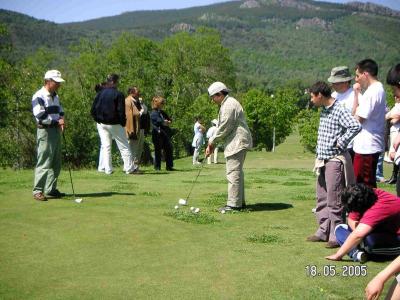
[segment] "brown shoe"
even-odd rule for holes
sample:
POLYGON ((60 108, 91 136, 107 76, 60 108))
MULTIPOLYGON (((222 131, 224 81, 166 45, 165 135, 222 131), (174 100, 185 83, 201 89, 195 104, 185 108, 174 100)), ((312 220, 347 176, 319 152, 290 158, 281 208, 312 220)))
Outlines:
POLYGON ((41 192, 37 192, 39 193, 35 193, 33 196, 34 199, 38 201, 47 201, 47 199, 43 193, 41 192))
POLYGON ((335 241, 328 241, 325 247, 326 248, 330 249, 333 248, 337 248, 341 246, 335 241))
POLYGON ((313 242, 325 242, 325 241, 314 235, 312 235, 308 237, 307 236, 306 241, 313 242))

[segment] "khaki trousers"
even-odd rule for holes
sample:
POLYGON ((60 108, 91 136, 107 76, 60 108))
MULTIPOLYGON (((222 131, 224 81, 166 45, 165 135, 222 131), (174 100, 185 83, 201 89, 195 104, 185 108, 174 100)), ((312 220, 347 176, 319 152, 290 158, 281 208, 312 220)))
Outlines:
POLYGON ((227 205, 234 207, 241 207, 245 206, 244 180, 243 164, 245 160, 246 154, 246 150, 241 150, 241 151, 233 155, 226 158, 226 174, 228 182, 228 198, 227 205))
POLYGON ((321 168, 320 173, 317 180, 316 189, 317 198, 316 215, 319 227, 314 235, 325 241, 336 242, 335 231, 336 226, 344 222, 342 215, 342 204, 340 198, 340 194, 345 185, 344 180, 344 171, 342 161, 334 161, 332 160, 325 163, 324 167, 321 168))
POLYGON ((144 129, 140 129, 137 134, 137 139, 135 140, 129 139, 129 143, 132 154, 132 158, 135 165, 138 166, 140 163, 144 147, 144 142, 145 138, 144 129))
POLYGON ((47 194, 57 189, 57 181, 61 168, 61 133, 60 128, 56 127, 54 128, 49 128, 37 129, 37 162, 35 170, 35 175, 33 193, 34 194, 41 192, 47 194))

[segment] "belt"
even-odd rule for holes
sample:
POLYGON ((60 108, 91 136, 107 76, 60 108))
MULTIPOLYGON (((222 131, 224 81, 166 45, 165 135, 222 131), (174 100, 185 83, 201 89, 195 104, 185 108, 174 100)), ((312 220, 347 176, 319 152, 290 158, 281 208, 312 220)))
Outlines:
POLYGON ((43 124, 37 124, 37 128, 42 129, 50 128, 54 128, 58 127, 58 124, 52 125, 54 124, 49 125, 43 124))

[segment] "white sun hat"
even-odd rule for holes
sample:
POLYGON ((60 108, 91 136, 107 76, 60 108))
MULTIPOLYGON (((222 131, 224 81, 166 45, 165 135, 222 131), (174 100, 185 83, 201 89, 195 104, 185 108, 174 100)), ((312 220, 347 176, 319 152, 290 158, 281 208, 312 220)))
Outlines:
POLYGON ((209 86, 208 91, 209 95, 212 96, 222 91, 230 92, 230 88, 229 90, 224 83, 220 82, 215 82, 209 86))

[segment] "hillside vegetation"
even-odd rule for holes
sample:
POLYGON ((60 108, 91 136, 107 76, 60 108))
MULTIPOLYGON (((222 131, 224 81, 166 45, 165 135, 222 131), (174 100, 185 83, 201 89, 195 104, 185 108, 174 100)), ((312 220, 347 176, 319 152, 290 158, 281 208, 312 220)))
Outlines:
POLYGON ((223 45, 230 49, 238 78, 239 87, 247 88, 257 86, 268 88, 285 85, 308 85, 317 79, 324 79, 333 65, 345 64, 351 66, 357 61, 366 57, 373 57, 380 65, 384 72, 399 59, 396 43, 397 32, 400 27, 400 19, 397 12, 375 5, 358 5, 354 3, 347 5, 325 3, 307 0, 300 1, 288 0, 253 0, 249 1, 233 1, 207 6, 175 10, 128 12, 117 16, 101 18, 88 21, 59 25, 49 22, 35 20, 29 17, 5 11, 0 11, 0 23, 4 23, 8 26, 16 53, 20 54, 29 53, 41 46, 51 46, 67 52, 67 46, 84 37, 94 40, 99 39, 109 44, 123 32, 127 31, 154 40, 161 40, 181 30, 194 31, 201 26, 210 27, 220 31, 223 45))
MULTIPOLYGON (((245 109, 256 149, 272 150, 274 143, 282 143, 296 124, 297 113, 307 107, 308 97, 303 90, 318 79, 327 79, 331 67, 345 64, 351 67, 358 61, 367 57, 373 58, 380 64, 380 76, 384 77, 388 69, 400 59, 396 46, 400 21, 396 15, 373 6, 338 5, 304 0, 251 0, 247 1, 234 1, 208 6, 179 10, 135 12, 83 22, 61 25, 2 10, 0 16, 0 166, 33 166, 35 156, 35 126, 31 112, 31 96, 42 84, 44 71, 52 68, 61 70, 67 80, 59 92, 68 123, 67 145, 74 165, 78 167, 94 165, 98 156, 98 136, 89 112, 94 95, 94 85, 103 81, 107 74, 114 72, 121 75, 120 89, 125 93, 130 85, 138 85, 143 92, 143 97, 149 106, 153 95, 162 95, 168 100, 167 111, 174 120, 175 135, 173 139, 175 157, 189 155, 194 115, 201 115, 207 123, 217 117, 217 107, 210 104, 205 90, 212 81, 223 81, 230 87, 245 109)), ((307 149, 313 149, 318 119, 315 112, 302 113, 300 133, 307 149), (307 140, 302 136, 305 128, 308 133, 307 140)))

